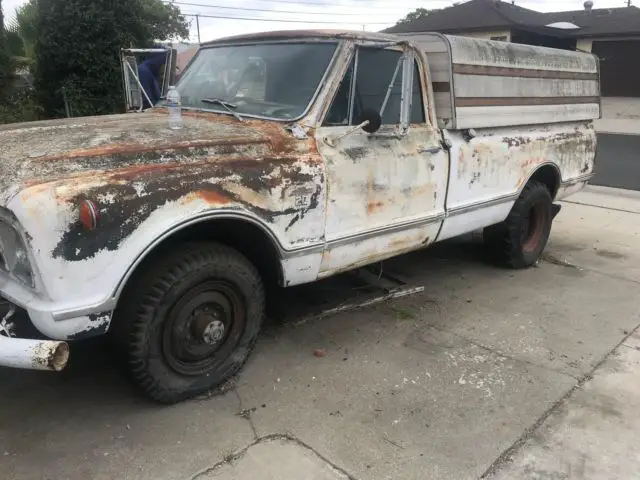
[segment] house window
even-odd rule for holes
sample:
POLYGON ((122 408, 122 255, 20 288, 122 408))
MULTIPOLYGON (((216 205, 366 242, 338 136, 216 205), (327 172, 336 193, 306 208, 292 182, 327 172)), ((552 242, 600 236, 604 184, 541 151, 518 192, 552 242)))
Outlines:
MULTIPOLYGON (((403 53, 399 51, 374 48, 360 48, 349 68, 332 103, 324 123, 325 126, 332 126, 358 124, 361 111, 372 109, 382 113, 382 125, 392 125, 400 123, 402 100, 403 71, 402 66, 403 53), (353 81, 353 71, 357 71, 355 85, 353 81)), ((413 89, 411 115, 411 123, 423 123, 425 120, 419 72, 416 62, 413 71, 413 89)))
POLYGON ((497 41, 507 42, 508 41, 508 37, 506 36, 493 36, 495 37, 490 37, 490 40, 497 41))

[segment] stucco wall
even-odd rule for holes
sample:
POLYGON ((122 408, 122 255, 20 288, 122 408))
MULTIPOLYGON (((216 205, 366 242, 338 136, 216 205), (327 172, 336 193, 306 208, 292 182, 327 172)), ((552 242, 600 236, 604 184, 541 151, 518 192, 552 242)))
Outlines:
POLYGON ((577 50, 581 50, 587 52, 591 52, 592 50, 593 41, 590 39, 578 39, 577 42, 576 48, 577 50))

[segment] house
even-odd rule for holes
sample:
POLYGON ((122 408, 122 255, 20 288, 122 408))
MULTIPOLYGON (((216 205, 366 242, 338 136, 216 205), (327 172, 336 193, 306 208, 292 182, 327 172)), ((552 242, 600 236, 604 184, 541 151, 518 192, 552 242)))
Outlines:
POLYGON ((602 96, 640 97, 640 39, 640 9, 634 6, 602 9, 594 8, 594 2, 590 0, 585 1, 583 10, 545 13, 524 8, 509 2, 497 0, 472 0, 433 12, 427 16, 384 30, 389 33, 414 33, 431 31, 503 41, 591 52, 600 57, 602 96))
POLYGON ((187 48, 185 48, 178 51, 176 61, 176 77, 179 79, 187 66, 193 58, 199 49, 199 45, 191 45, 187 48))

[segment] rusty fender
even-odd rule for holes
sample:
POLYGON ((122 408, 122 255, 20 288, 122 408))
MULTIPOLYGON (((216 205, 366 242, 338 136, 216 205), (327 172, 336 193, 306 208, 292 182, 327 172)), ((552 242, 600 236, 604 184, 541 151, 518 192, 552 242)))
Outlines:
POLYGON ((51 339, 68 340, 103 334, 108 328, 118 289, 135 263, 145 255, 158 238, 163 238, 195 219, 213 219, 218 215, 251 220, 269 233, 277 247, 285 250, 317 245, 323 241, 326 196, 324 164, 313 137, 295 137, 282 125, 259 120, 238 121, 222 115, 184 112, 185 128, 174 132, 166 129, 166 115, 151 113, 106 119, 82 119, 73 125, 42 130, 14 129, 6 133, 15 149, 7 153, 10 162, 0 165, 0 208, 11 212, 24 234, 24 241, 32 255, 36 281, 47 291, 48 299, 31 303, 29 295, 18 290, 13 298, 16 304, 27 311, 37 329, 51 339), (90 205, 94 224, 88 224, 80 213, 90 205), (28 145, 28 152, 19 151, 16 145, 28 145))

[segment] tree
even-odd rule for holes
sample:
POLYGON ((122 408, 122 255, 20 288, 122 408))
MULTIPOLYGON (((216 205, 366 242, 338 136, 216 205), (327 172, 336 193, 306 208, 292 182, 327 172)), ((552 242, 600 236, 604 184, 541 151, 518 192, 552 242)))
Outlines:
POLYGON ((9 52, 18 67, 29 68, 33 66, 35 61, 35 46, 37 39, 37 31, 36 27, 37 13, 37 5, 36 0, 31 0, 15 10, 15 19, 6 26, 6 38, 9 52))
POLYGON ((38 37, 35 46, 35 83, 40 102, 46 115, 50 117, 64 116, 65 110, 65 96, 69 102, 74 116, 107 114, 123 111, 124 106, 119 54, 121 48, 151 46, 154 42, 187 37, 189 32, 188 23, 177 7, 159 0, 37 0, 36 28, 38 37))
POLYGON ((4 101, 12 84, 14 66, 8 51, 6 41, 6 37, 4 25, 4 17, 2 9, 2 1, 0 0, 0 101, 4 101))
POLYGON ((427 16, 436 10, 428 10, 424 8, 418 8, 408 14, 403 18, 396 23, 396 25, 400 25, 409 23, 427 16))

